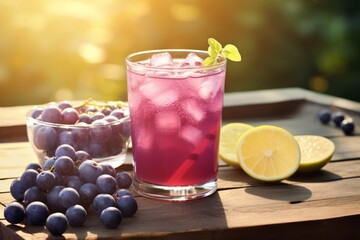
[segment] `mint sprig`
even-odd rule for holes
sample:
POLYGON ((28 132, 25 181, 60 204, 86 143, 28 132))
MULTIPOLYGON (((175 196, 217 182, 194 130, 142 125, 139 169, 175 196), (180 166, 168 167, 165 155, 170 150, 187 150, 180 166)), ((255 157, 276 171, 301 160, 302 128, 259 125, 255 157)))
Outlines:
POLYGON ((241 61, 241 56, 236 46, 232 45, 233 44, 228 44, 223 48, 221 44, 216 40, 213 38, 209 38, 208 41, 209 46, 208 49, 209 57, 208 57, 203 61, 203 65, 206 66, 212 65, 217 63, 218 61, 218 57, 221 56, 228 59, 232 61, 238 62, 241 61))

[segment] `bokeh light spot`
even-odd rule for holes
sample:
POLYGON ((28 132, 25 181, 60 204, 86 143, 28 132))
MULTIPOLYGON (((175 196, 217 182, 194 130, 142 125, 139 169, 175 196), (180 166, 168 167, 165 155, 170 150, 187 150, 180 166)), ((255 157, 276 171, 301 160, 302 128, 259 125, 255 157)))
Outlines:
POLYGON ((315 76, 310 79, 309 80, 309 88, 312 90, 319 92, 323 92, 327 91, 329 87, 329 83, 328 82, 325 78, 319 76, 315 76))
POLYGON ((79 53, 80 55, 86 62, 94 64, 103 62, 105 58, 105 54, 104 50, 100 47, 96 45, 88 43, 84 43, 80 45, 79 49, 79 53))

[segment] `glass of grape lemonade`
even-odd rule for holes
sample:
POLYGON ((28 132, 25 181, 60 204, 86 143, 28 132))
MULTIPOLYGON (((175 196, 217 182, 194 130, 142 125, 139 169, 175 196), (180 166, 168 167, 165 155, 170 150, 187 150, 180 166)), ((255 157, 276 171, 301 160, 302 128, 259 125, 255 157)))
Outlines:
POLYGON ((216 63, 204 67, 203 60, 209 56, 208 52, 195 50, 153 50, 131 54, 126 58, 127 68, 128 95, 131 123, 131 133, 134 170, 134 188, 141 195, 153 198, 174 201, 181 201, 205 197, 215 192, 217 188, 218 158, 219 135, 221 126, 226 64, 226 58, 219 56, 216 63))

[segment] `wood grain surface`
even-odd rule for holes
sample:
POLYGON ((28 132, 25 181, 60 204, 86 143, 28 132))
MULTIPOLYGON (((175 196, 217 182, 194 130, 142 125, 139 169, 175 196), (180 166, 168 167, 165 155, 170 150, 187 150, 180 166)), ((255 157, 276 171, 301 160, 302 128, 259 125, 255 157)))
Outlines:
MULTIPOLYGON (((250 178, 241 170, 232 168, 220 161, 218 181, 218 191, 213 195, 203 199, 179 203, 158 201, 139 196, 134 193, 139 205, 139 210, 133 217, 125 218, 117 230, 106 229, 101 223, 98 216, 91 210, 84 227, 78 228, 70 227, 61 238, 53 238, 44 227, 29 226, 23 224, 11 225, 4 219, 3 212, 4 207, 14 200, 9 192, 10 183, 20 175, 27 164, 36 161, 36 157, 27 141, 25 121, 23 115, 30 106, 0 109, 0 113, 9 116, 0 120, 0 239, 151 239, 360 239, 360 143, 359 124, 354 136, 345 136, 340 130, 331 125, 323 125, 317 121, 316 115, 322 108, 328 108, 334 111, 341 110, 353 118, 356 123, 360 123, 360 104, 355 102, 315 93, 301 89, 277 89, 273 90, 226 94, 223 123, 238 121, 254 125, 271 124, 286 128, 295 135, 310 134, 326 136, 335 143, 336 151, 330 162, 321 171, 309 174, 296 174, 280 183, 263 183, 250 178)), ((118 170, 131 171, 131 151, 126 162, 118 170)))

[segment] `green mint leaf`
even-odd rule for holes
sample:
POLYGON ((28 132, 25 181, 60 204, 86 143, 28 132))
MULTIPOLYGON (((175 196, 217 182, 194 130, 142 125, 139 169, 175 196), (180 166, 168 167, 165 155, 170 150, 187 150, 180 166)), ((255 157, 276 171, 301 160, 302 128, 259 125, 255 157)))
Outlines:
POLYGON ((237 62, 241 61, 241 56, 236 46, 235 46, 231 44, 227 44, 224 48, 221 53, 224 57, 229 59, 230 60, 237 62))
POLYGON ((207 57, 207 58, 203 60, 203 65, 206 66, 212 65, 216 63, 216 58, 214 58, 210 56, 211 57, 207 57))
POLYGON ((220 54, 222 49, 222 45, 216 40, 213 38, 209 38, 208 41, 209 46, 208 51, 210 56, 216 58, 217 58, 218 54, 220 54))
POLYGON ((209 48, 208 46, 208 51, 209 57, 208 57, 203 61, 203 65, 206 66, 212 65, 217 63, 218 61, 217 60, 219 56, 220 55, 230 60, 238 62, 241 61, 241 56, 236 46, 231 44, 227 44, 223 49, 222 46, 218 41, 213 38, 209 38, 208 40, 209 48))

